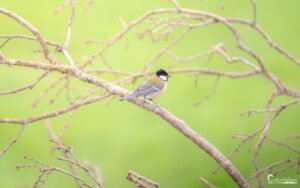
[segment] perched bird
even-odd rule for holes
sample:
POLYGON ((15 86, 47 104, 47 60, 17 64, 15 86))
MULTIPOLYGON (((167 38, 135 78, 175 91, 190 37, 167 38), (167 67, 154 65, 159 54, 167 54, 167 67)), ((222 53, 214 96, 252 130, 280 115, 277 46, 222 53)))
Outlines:
POLYGON ((128 95, 127 95, 120 99, 120 101, 128 100, 131 99, 136 98, 141 96, 145 99, 151 100, 157 97, 158 97, 166 90, 167 86, 167 82, 169 77, 170 77, 166 71, 162 69, 160 69, 152 76, 138 87, 135 91, 128 95))

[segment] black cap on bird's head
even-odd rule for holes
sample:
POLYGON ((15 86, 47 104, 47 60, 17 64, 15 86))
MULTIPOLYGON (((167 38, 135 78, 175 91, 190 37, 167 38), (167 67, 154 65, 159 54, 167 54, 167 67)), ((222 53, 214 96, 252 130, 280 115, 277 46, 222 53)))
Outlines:
POLYGON ((161 69, 156 72, 156 76, 165 81, 167 81, 170 76, 168 74, 165 70, 161 69))

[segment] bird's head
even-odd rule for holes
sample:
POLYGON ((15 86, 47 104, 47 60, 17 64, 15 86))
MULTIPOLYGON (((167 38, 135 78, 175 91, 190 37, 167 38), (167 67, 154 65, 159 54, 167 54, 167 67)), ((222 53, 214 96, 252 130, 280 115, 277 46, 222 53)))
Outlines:
POLYGON ((169 76, 170 77, 166 71, 162 69, 161 69, 156 72, 156 76, 160 78, 160 79, 164 81, 168 81, 169 76))

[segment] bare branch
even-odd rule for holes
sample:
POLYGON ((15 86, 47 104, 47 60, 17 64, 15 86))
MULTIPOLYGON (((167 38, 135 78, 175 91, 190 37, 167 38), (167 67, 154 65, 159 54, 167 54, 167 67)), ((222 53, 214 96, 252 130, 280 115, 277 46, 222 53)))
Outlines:
POLYGON ((202 177, 201 177, 199 178, 202 183, 208 188, 216 188, 218 187, 212 184, 202 177))
MULTIPOLYGON (((190 128, 180 119, 176 117, 172 114, 163 108, 159 108, 155 105, 150 103, 145 103, 143 100, 135 99, 130 101, 146 110, 150 111, 159 116, 166 121, 190 140, 192 141, 201 148, 214 158, 226 171, 234 180, 240 187, 248 187, 248 185, 244 178, 236 168, 221 152, 202 137, 197 133, 190 128)), ((115 84, 93 77, 74 67, 66 65, 57 65, 45 64, 30 62, 10 60, 6 58, 0 54, 0 64, 2 63, 12 65, 30 67, 51 71, 57 71, 62 73, 66 73, 76 77, 81 80, 98 86, 103 88, 109 92, 115 95, 123 96, 128 93, 127 91, 115 84)), ((0 123, 29 123, 43 119, 56 116, 75 109, 79 107, 104 98, 111 94, 107 95, 98 97, 76 104, 73 104, 68 107, 62 109, 57 111, 51 112, 37 116, 29 118, 21 119, 0 119, 0 123)))
POLYGON ((131 171, 128 171, 127 179, 132 182, 137 186, 135 187, 142 188, 147 188, 148 186, 148 185, 158 188, 160 187, 160 185, 152 180, 149 179, 143 176, 142 176, 135 172, 130 170, 131 171))
POLYGON ((292 161, 288 159, 289 160, 284 160, 273 163, 270 165, 260 169, 251 175, 249 176, 248 181, 249 181, 254 178, 261 175, 262 174, 266 172, 271 172, 274 168, 286 163, 290 163, 292 161))
POLYGON ((20 92, 27 89, 32 89, 44 78, 49 74, 46 72, 44 73, 43 73, 32 83, 28 85, 12 90, 0 92, 0 95, 4 95, 16 93, 20 92))
MULTIPOLYGON (((34 37, 25 35, 17 34, 15 35, 4 35, 0 36, 0 38, 8 39, 12 40, 10 39, 24 39, 34 41, 38 40, 34 37)), ((52 46, 56 47, 56 48, 60 46, 60 44, 58 43, 53 42, 46 40, 45 39, 46 44, 52 46)), ((2 43, 2 47, 4 46, 2 43)))
POLYGON ((293 138, 300 139, 300 134, 296 134, 298 135, 294 135, 286 136, 289 138, 293 138))
POLYGON ((151 67, 153 63, 154 63, 165 53, 173 46, 183 37, 190 31, 190 28, 188 28, 179 35, 174 39, 167 45, 161 50, 159 51, 157 55, 150 60, 144 67, 143 72, 144 70, 144 73, 148 72, 148 71, 151 67))
POLYGON ((181 5, 175 0, 170 0, 175 6, 177 9, 181 9, 181 5))
POLYGON ((74 110, 82 106, 98 101, 110 96, 110 94, 106 94, 104 95, 98 96, 93 98, 78 102, 79 103, 72 103, 72 104, 68 106, 55 111, 50 112, 39 115, 26 118, 22 119, 14 119, 4 118, 0 119, 0 123, 5 123, 24 124, 28 123, 27 124, 42 120, 47 119, 51 117, 55 117, 74 110))
POLYGON ((253 8, 253 21, 252 21, 254 26, 255 24, 256 26, 256 19, 257 15, 255 14, 257 14, 256 7, 256 0, 250 0, 253 8))
POLYGON ((219 82, 220 77, 219 75, 216 79, 215 83, 214 83, 212 88, 208 94, 202 99, 194 104, 194 106, 200 106, 198 105, 202 104, 203 101, 208 99, 213 95, 216 90, 218 82, 219 82))
POLYGON ((55 64, 56 64, 56 62, 52 56, 48 48, 47 43, 42 37, 41 35, 36 28, 31 25, 31 24, 21 17, 10 11, 3 8, 0 8, 0 13, 1 13, 13 19, 17 22, 19 23, 28 29, 28 30, 32 32, 32 33, 36 38, 36 39, 40 44, 43 49, 43 52, 45 57, 50 63, 55 64))
POLYGON ((300 151, 299 149, 292 146, 284 142, 277 140, 274 139, 267 136, 265 136, 266 139, 275 144, 286 148, 287 149, 294 152, 299 155, 300 155, 300 151))
POLYGON ((71 159, 65 158, 60 157, 56 159, 63 161, 64 161, 71 164, 72 165, 74 165, 80 168, 85 171, 88 175, 89 176, 96 182, 98 187, 101 188, 102 188, 102 183, 99 181, 98 180, 89 170, 89 169, 84 166, 78 162, 70 160, 71 159))
POLYGON ((0 154, 0 158, 16 143, 19 139, 24 130, 26 126, 26 124, 22 124, 20 127, 18 132, 14 139, 10 141, 10 143, 2 150, 0 154))
POLYGON ((235 23, 243 24, 244 25, 249 26, 254 29, 269 43, 270 47, 274 49, 281 54, 286 57, 291 61, 297 65, 300 66, 300 61, 297 59, 292 55, 284 49, 274 42, 270 36, 258 25, 253 25, 252 22, 244 19, 236 18, 228 18, 228 21, 235 23))

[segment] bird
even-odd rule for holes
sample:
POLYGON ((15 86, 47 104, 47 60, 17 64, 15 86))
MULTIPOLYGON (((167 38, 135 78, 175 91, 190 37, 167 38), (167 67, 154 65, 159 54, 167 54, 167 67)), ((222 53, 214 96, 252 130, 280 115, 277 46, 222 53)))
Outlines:
POLYGON ((166 91, 167 85, 168 80, 170 76, 169 75, 165 70, 161 69, 160 69, 156 71, 154 75, 153 75, 148 79, 141 84, 136 90, 129 94, 121 98, 120 101, 124 101, 142 96, 143 98, 144 96, 144 100, 147 99, 151 101, 151 100, 160 96, 166 91))

